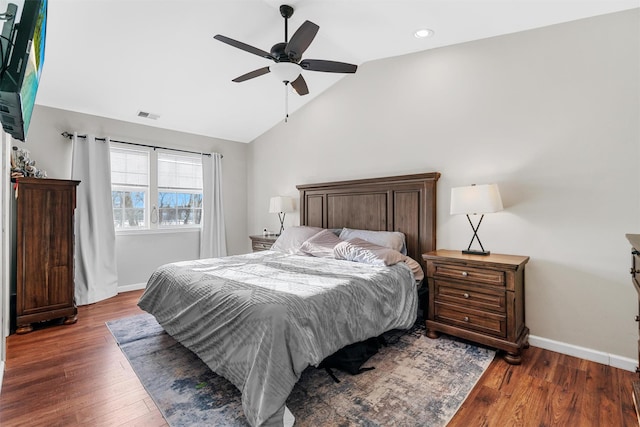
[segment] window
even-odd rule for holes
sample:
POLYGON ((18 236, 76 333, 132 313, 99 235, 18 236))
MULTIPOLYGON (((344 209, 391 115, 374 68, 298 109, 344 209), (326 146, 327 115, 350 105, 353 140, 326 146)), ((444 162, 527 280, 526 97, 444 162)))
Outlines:
POLYGON ((175 229, 201 227, 203 192, 202 187, 202 162, 199 156, 171 153, 158 150, 139 148, 132 149, 120 144, 112 143, 111 150, 112 199, 115 230, 175 229))
POLYGON ((177 226, 199 225, 202 217, 202 165, 201 158, 182 155, 161 153, 158 156, 158 222, 160 227, 177 226))
POLYGON ((149 223, 148 218, 149 183, 149 152, 111 147, 111 166, 112 198, 115 229, 132 229, 147 228, 149 223))

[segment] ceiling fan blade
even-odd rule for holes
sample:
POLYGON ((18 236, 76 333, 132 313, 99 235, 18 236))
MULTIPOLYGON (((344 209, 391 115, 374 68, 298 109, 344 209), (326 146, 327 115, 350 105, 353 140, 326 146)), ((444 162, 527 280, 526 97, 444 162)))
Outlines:
POLYGON ((285 53, 292 59, 299 60, 304 52, 309 46, 315 37, 319 29, 319 26, 308 20, 303 23, 293 35, 285 48, 285 53))
POLYGON ((273 59, 270 53, 239 41, 218 34, 213 38, 229 45, 245 51, 268 59, 273 59))
POLYGON ((232 80, 234 82, 242 82, 262 75, 266 74, 270 72, 268 65, 267 67, 260 68, 240 76, 232 80))
POLYGON ((309 92, 306 82, 303 77, 301 73, 294 81, 290 83, 293 88, 300 96, 308 94, 309 92))
POLYGON ((310 59, 306 59, 298 63, 303 69, 313 71, 329 72, 340 73, 355 73, 357 69, 357 65, 334 61, 310 59))

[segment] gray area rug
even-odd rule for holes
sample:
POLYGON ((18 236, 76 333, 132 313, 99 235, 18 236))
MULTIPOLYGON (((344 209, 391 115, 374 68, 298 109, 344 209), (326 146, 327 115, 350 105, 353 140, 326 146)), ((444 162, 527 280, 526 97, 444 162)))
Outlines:
MULTIPOLYGON (((383 348, 364 365, 376 368, 355 376, 334 370, 341 382, 336 384, 323 369, 307 368, 288 399, 287 406, 296 418, 296 426, 446 426, 495 356, 495 351, 443 336, 435 340, 424 337, 424 330, 418 324, 410 331, 392 331, 384 335, 389 345, 383 348)), ((168 335, 151 315, 144 314, 108 322, 107 325, 144 386, 171 426, 248 426, 242 411, 240 393, 231 383, 211 371, 199 358, 168 335)))

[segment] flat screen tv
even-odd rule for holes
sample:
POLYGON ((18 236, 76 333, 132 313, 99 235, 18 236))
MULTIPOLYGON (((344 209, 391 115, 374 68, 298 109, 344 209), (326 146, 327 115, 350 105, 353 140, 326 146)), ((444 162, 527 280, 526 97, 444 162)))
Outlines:
POLYGON ((44 60, 45 48, 47 13, 47 0, 25 0, 22 9, 20 20, 16 22, 18 6, 10 2, 4 16, 0 15, 0 19, 5 18, 0 39, 0 55, 2 59, 2 67, 0 71, 0 119, 3 129, 15 139, 24 141, 29 127, 44 60))

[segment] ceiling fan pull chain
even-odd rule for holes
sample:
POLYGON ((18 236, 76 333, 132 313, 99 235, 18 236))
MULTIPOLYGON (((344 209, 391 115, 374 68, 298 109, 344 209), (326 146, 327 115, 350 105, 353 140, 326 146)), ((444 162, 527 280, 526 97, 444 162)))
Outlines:
POLYGON ((285 93, 285 123, 289 122, 288 121, 288 95, 287 86, 288 82, 286 82, 284 83, 285 93))

